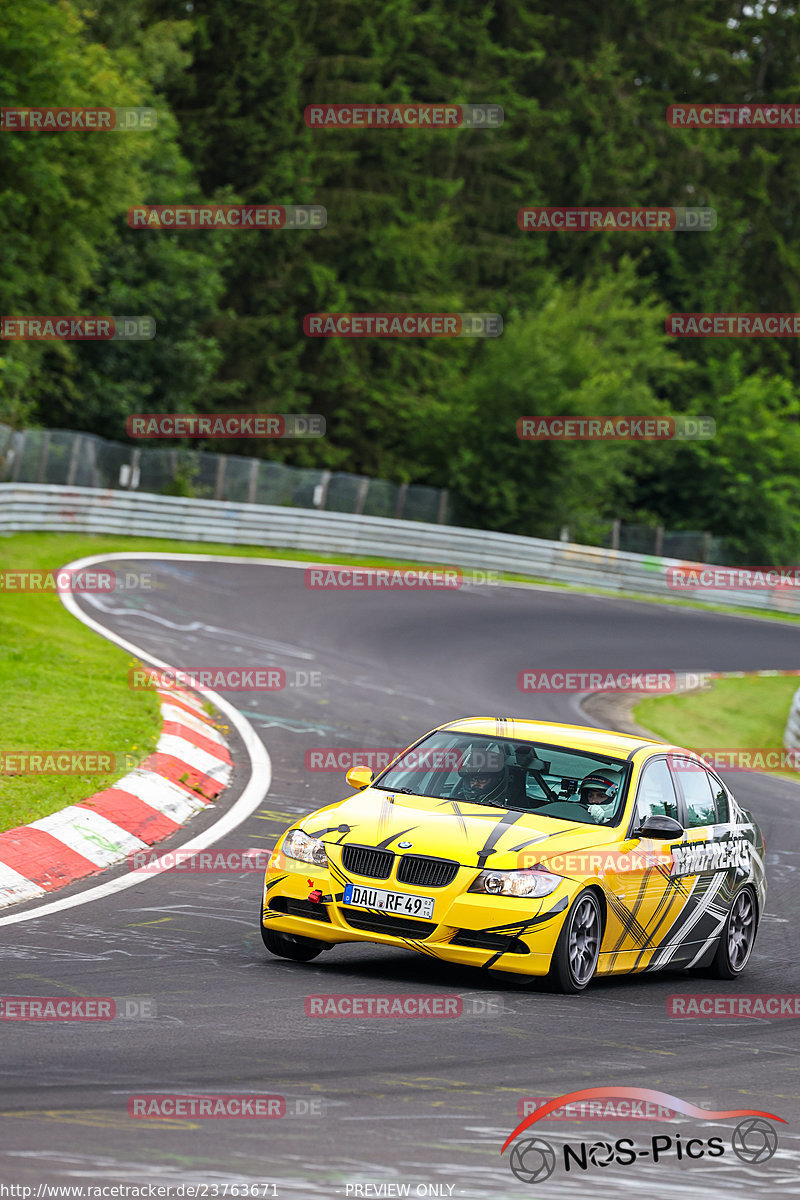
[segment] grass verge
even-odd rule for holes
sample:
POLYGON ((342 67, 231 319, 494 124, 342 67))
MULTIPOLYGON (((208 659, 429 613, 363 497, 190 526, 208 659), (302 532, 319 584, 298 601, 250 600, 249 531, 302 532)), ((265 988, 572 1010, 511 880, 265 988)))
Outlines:
MULTIPOLYGON (((667 741, 696 750, 719 749, 780 749, 793 694, 797 689, 800 679, 789 676, 761 677, 715 679, 711 690, 643 699, 633 707, 633 719, 667 741)), ((797 772, 788 770, 774 773, 797 779, 797 772)))

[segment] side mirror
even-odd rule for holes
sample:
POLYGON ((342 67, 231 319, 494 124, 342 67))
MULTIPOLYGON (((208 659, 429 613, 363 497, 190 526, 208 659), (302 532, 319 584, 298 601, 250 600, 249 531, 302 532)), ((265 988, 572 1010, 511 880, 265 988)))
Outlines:
POLYGON ((645 820, 641 826, 633 832, 636 837, 672 841, 684 835, 684 827, 675 819, 665 815, 651 814, 645 820))
POLYGON ((373 779, 373 772, 367 766, 361 765, 357 765, 350 768, 346 774, 346 781, 352 787, 358 790, 362 790, 370 785, 373 779))

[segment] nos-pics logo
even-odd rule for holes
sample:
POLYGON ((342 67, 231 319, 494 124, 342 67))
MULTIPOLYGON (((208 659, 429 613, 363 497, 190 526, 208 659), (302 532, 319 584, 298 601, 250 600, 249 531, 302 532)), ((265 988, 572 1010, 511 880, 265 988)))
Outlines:
POLYGON ((704 1158, 718 1158, 730 1152, 746 1164, 760 1164, 770 1160, 777 1150, 777 1133, 772 1121, 785 1123, 784 1119, 772 1113, 749 1109, 713 1111, 701 1108, 672 1095, 648 1088, 608 1086, 579 1090, 550 1100, 526 1117, 511 1133, 501 1149, 501 1154, 518 1138, 511 1150, 509 1165, 514 1175, 525 1184, 541 1183, 553 1175, 560 1163, 565 1172, 581 1174, 594 1168, 602 1169, 611 1165, 631 1166, 639 1160, 661 1163, 667 1161, 698 1161, 704 1158), (593 1100, 613 1098, 648 1102, 705 1121, 718 1121, 741 1117, 731 1135, 729 1148, 722 1136, 686 1138, 676 1132, 655 1134, 638 1146, 632 1138, 621 1138, 611 1141, 565 1143, 557 1148, 540 1136, 521 1137, 531 1126, 566 1105, 593 1100))

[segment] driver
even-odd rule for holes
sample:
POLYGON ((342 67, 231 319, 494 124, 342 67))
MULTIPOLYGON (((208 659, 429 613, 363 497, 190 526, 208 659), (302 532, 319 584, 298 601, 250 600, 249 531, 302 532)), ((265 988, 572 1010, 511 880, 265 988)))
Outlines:
POLYGON ((601 769, 590 773, 582 780, 579 791, 579 801, 597 821, 607 821, 612 815, 618 798, 623 776, 623 771, 601 769))
POLYGON ((498 803, 505 795, 508 782, 508 770, 503 753, 471 747, 459 769, 460 782, 456 790, 459 797, 472 803, 487 804, 498 803))

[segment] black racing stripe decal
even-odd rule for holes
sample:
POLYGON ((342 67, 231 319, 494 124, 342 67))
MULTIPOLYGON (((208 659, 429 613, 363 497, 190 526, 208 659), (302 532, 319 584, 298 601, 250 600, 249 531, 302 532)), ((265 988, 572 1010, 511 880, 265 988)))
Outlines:
MULTIPOLYGON (((507 932, 509 936, 509 948, 514 940, 526 930, 546 922, 563 912, 568 905, 568 897, 563 897, 553 908, 545 913, 536 916, 513 924, 488 928, 480 931, 502 934, 507 932)), ((481 965, 481 970, 490 969, 508 950, 497 950, 486 962, 481 965)))
POLYGON ((376 848, 379 849, 388 849, 393 841, 407 833, 413 832, 413 830, 419 828, 419 825, 415 825, 392 834, 381 842, 377 843, 376 848))
POLYGON ((456 799, 449 798, 436 807, 442 808, 447 804, 452 804, 454 812, 446 815, 455 815, 458 819, 461 830, 465 837, 468 837, 468 831, 465 819, 456 799))
POLYGON ((312 831, 300 831, 306 832, 307 836, 312 837, 321 838, 324 834, 337 833, 341 835, 338 840, 333 838, 328 839, 335 844, 341 844, 342 839, 358 827, 344 824, 335 826, 331 826, 312 831))
POLYGON ((388 826, 392 813, 394 798, 393 794, 388 796, 384 793, 382 797, 381 807, 378 820, 378 827, 379 833, 383 833, 388 826))
POLYGON ((652 872, 652 868, 644 872, 639 884, 639 888, 631 910, 626 904, 624 908, 625 916, 623 920, 623 932, 609 952, 614 956, 619 952, 629 932, 630 922, 634 922, 637 927, 641 929, 636 916, 645 897, 648 880, 652 872))
MULTIPOLYGON (((657 935, 668 915, 666 909, 650 935, 651 947, 654 956, 661 950, 686 923, 688 919, 695 911, 702 898, 707 890, 708 881, 703 881, 698 877, 694 877, 694 882, 685 896, 684 904, 667 927, 660 939, 656 941, 657 935)), ((643 956, 644 952, 636 958, 633 969, 637 969, 643 956)), ((680 889, 674 888, 669 888, 670 893, 680 889)), ((679 890, 684 891, 685 887, 679 890)))
POLYGON ((336 881, 345 886, 351 881, 339 866, 329 860, 329 873, 333 876, 336 881))
POLYGON ((525 930, 544 923, 563 912, 568 905, 568 898, 565 896, 551 909, 536 916, 505 924, 491 927, 483 927, 476 932, 505 934, 511 932, 516 936, 525 930))
POLYGON ((619 952, 619 946, 627 937, 631 937, 639 946, 644 947, 649 940, 646 931, 624 904, 612 892, 606 892, 605 897, 608 905, 623 926, 624 931, 621 939, 610 953, 615 957, 619 952))
POLYGON ((494 846, 510 826, 516 823, 526 814, 520 811, 506 810, 491 831, 483 847, 477 854, 478 865, 481 869, 487 860, 494 852, 494 846))
MULTIPOLYGON (((505 851, 502 853, 512 853, 523 849, 530 845, 545 841, 550 841, 556 838, 569 835, 574 835, 575 829, 560 830, 550 834, 541 834, 505 851)), ((521 815, 531 815, 527 811, 521 815)))
POLYGON ((288 873, 277 877, 266 882, 266 889, 264 890, 269 890, 277 884, 281 882, 288 877, 288 873))

